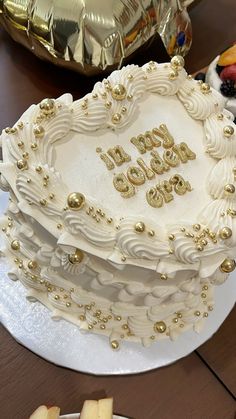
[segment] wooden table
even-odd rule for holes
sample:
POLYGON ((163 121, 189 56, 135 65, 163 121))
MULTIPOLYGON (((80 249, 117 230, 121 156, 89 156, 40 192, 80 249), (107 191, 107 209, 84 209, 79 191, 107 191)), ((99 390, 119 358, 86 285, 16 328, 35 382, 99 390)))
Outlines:
MULTIPOLYGON (((42 403, 59 405, 63 413, 78 412, 85 398, 111 396, 115 398, 115 412, 137 419, 233 419, 235 414, 236 376, 236 335, 235 331, 236 319, 236 309, 228 317, 215 336, 196 351, 187 357, 168 367, 139 375, 114 377, 97 377, 67 370, 48 363, 14 341, 7 331, 0 329, 1 354, 0 361, 0 419, 26 419, 33 410, 42 403)), ((56 97, 66 92, 71 92, 76 99, 91 90, 95 79, 87 79, 77 74, 68 72, 40 61, 22 47, 14 43, 4 31, 0 30, 0 67, 1 83, 0 106, 0 127, 11 126, 31 103, 38 102, 45 97, 56 97)), ((195 2, 190 11, 193 27, 193 46, 186 60, 187 71, 192 72, 205 66, 223 49, 236 40, 236 13, 235 0, 206 0, 195 2)), ((167 59, 158 39, 144 54, 136 56, 135 61, 141 63, 150 59, 161 61, 167 59)))

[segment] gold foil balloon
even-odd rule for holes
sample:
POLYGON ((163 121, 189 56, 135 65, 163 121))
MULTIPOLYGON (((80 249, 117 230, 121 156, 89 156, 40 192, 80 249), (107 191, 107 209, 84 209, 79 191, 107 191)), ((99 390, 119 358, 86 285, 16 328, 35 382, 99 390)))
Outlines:
POLYGON ((40 0, 0 0, 0 22, 14 39, 28 48, 36 55, 41 58, 88 75, 110 71, 116 67, 120 67, 125 60, 158 32, 163 42, 170 56, 177 54, 186 55, 191 45, 191 24, 186 8, 193 0, 66 0, 56 0, 52 1, 40 0))

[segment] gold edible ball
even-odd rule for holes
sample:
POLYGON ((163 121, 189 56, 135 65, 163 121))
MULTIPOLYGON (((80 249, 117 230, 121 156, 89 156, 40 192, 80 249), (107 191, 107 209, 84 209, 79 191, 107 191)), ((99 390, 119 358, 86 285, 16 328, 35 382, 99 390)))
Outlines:
POLYGON ((154 325, 154 330, 159 333, 164 333, 166 330, 166 325, 164 321, 158 321, 160 322, 156 322, 154 325))
POLYGON ((232 184, 228 184, 224 186, 224 190, 226 193, 227 194, 231 194, 235 193, 235 186, 232 184))
POLYGON ((137 222, 134 227, 135 231, 139 233, 141 233, 145 231, 145 225, 144 223, 140 221, 141 222, 137 222))
POLYGON ((170 62, 172 67, 177 68, 177 69, 183 67, 184 67, 185 63, 184 58, 182 56, 178 55, 177 55, 173 57, 170 62))
POLYGON ((229 273, 233 271, 236 267, 236 263, 235 260, 227 258, 222 262, 222 264, 220 266, 220 270, 225 273, 229 273))
POLYGON ((67 201, 67 203, 69 208, 76 211, 81 209, 84 205, 85 203, 85 199, 84 195, 78 192, 73 192, 68 196, 67 201))
POLYGON ((84 257, 84 256, 83 252, 79 249, 76 249, 75 253, 69 255, 68 258, 69 262, 73 264, 80 263, 81 263, 84 257))
POLYGON ((232 235, 232 230, 228 227, 223 227, 219 232, 219 234, 220 238, 224 240, 230 238, 232 235))
POLYGON ((51 114, 55 112, 55 107, 54 100, 49 98, 48 98, 41 100, 39 107, 40 105, 40 110, 46 115, 47 115, 51 114))
POLYGON ((36 138, 42 138, 44 136, 45 132, 44 128, 42 127, 44 126, 39 125, 35 125, 33 129, 33 132, 36 138))
POLYGON ((228 138, 232 136, 234 133, 234 128, 232 126, 228 125, 223 128, 223 132, 224 136, 228 138))
POLYGON ((31 269, 36 269, 38 265, 36 261, 32 260, 31 259, 28 263, 28 268, 31 269))
POLYGON ((110 344, 111 344, 111 348, 114 350, 118 350, 119 348, 119 342, 116 340, 112 340, 110 344))
POLYGON ((112 121, 114 124, 118 124, 120 122, 121 118, 121 114, 117 113, 116 113, 112 115, 112 121))
POLYGON ((20 248, 20 244, 18 240, 14 240, 11 242, 11 246, 12 250, 18 251, 20 248))
POLYGON ((200 88, 203 93, 207 93, 210 92, 210 85, 207 83, 202 83, 200 87, 200 88))
POLYGON ((116 84, 112 89, 111 94, 113 98, 114 99, 118 101, 125 99, 126 95, 126 89, 124 85, 120 84, 116 84))
POLYGON ((19 159, 17 162, 17 168, 21 170, 26 170, 28 167, 27 161, 24 159, 19 159))

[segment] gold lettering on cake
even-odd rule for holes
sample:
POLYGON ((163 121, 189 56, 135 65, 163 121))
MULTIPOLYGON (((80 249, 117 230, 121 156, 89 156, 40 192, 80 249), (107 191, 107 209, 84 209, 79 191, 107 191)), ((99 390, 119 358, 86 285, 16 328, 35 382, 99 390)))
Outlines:
POLYGON ((163 161, 158 152, 154 151, 152 151, 151 154, 153 158, 150 161, 150 165, 153 171, 158 174, 163 174, 164 171, 167 171, 171 168, 163 161))
POLYGON ((174 144, 174 140, 167 127, 165 124, 162 124, 158 127, 160 128, 154 128, 152 132, 156 135, 160 137, 163 141, 162 142, 162 146, 165 148, 169 148, 173 146, 174 144))
POLYGON ((196 159, 196 155, 188 146, 185 142, 181 142, 180 144, 175 144, 172 149, 178 156, 182 163, 186 163, 189 159, 190 160, 196 159))
POLYGON ((142 158, 139 158, 135 161, 137 161, 137 163, 141 168, 145 174, 147 178, 148 179, 152 179, 155 175, 154 171, 149 168, 146 164, 142 158))
POLYGON ((173 151, 168 149, 169 150, 165 150, 163 154, 163 159, 167 165, 172 166, 170 167, 175 167, 179 165, 180 161, 179 157, 175 154, 174 155, 173 151))
POLYGON ((189 182, 184 180, 183 176, 176 174, 170 178, 169 181, 166 180, 159 183, 155 186, 149 189, 146 193, 146 198, 149 205, 155 208, 159 208, 163 206, 163 204, 171 202, 174 198, 172 192, 174 186, 174 192, 179 195, 183 195, 188 191, 192 190, 191 186, 189 182))
POLYGON ((163 198, 156 188, 155 187, 151 187, 146 193, 146 198, 149 205, 155 208, 159 208, 163 206, 163 198))
POLYGON ((103 153, 99 155, 101 156, 100 157, 103 162, 104 160, 104 164, 105 163, 108 170, 111 170, 115 168, 115 166, 111 159, 106 155, 108 154, 103 153))
POLYGON ((131 142, 138 150, 141 154, 147 153, 145 152, 148 150, 152 150, 154 146, 155 147, 159 147, 161 145, 161 141, 160 140, 155 138, 155 136, 153 132, 154 130, 150 131, 146 131, 145 134, 141 134, 136 137, 131 138, 131 142))
POLYGON ((122 197, 127 198, 128 198, 132 197, 135 193, 135 189, 133 185, 131 184, 123 173, 121 173, 116 175, 115 175, 113 179, 113 183, 116 190, 120 192, 122 197))
POLYGON ((184 180, 182 176, 178 174, 175 174, 175 175, 171 177, 169 181, 171 185, 174 185, 174 190, 178 195, 182 195, 186 193, 187 191, 191 191, 192 190, 191 186, 189 182, 184 180))
POLYGON ((109 155, 114 161, 117 166, 119 166, 123 164, 124 162, 128 162, 131 160, 131 156, 127 154, 124 150, 122 146, 118 145, 114 147, 109 149, 107 152, 109 155))
POLYGON ((133 166, 132 166, 128 168, 127 172, 127 176, 130 182, 136 185, 142 185, 144 182, 145 184, 145 176, 141 169, 137 167, 133 166))
POLYGON ((174 199, 173 194, 171 194, 172 190, 173 189, 171 184, 166 180, 160 182, 159 183, 156 187, 156 189, 160 192, 163 197, 165 203, 168 203, 174 199))

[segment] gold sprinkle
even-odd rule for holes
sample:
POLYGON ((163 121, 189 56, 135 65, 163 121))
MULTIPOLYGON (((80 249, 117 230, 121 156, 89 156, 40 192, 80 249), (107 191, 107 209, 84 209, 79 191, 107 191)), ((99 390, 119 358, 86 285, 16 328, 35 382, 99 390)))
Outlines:
POLYGON ((111 343, 110 343, 113 350, 118 350, 119 348, 119 342, 116 340, 112 340, 111 343))
POLYGON ((137 222, 134 227, 135 231, 139 233, 141 233, 145 231, 145 225, 144 223, 140 221, 141 222, 137 222))
POLYGON ((18 251, 20 248, 20 242, 18 240, 14 240, 11 242, 11 246, 12 250, 18 251))
POLYGON ((116 316, 116 320, 119 321, 123 320, 122 319, 122 317, 120 316, 116 316))
POLYGON ((100 327, 100 329, 104 330, 106 327, 104 324, 101 324, 100 327))
POLYGON ((206 312, 204 312, 203 315, 203 317, 208 317, 208 313, 206 312))
POLYGON ((66 307, 69 307, 67 308, 71 307, 71 303, 69 302, 67 302, 66 305, 66 307))
POLYGON ((85 321, 85 316, 84 315, 80 315, 79 318, 81 321, 85 321))
POLYGON ((154 237, 155 235, 155 234, 154 230, 150 230, 149 232, 148 230, 148 234, 150 237, 154 237))
POLYGON ((57 224, 57 229, 62 229, 63 225, 60 223, 57 224))
POLYGON ((163 280, 167 280, 168 278, 169 277, 165 274, 161 274, 160 279, 163 280))
POLYGON ((173 318, 173 321, 172 319, 173 323, 178 323, 178 318, 176 317, 177 318, 173 318))
POLYGON ((59 295, 55 295, 54 298, 55 300, 59 300, 60 298, 60 296, 59 295))
POLYGON ((170 234, 168 237, 170 241, 174 241, 175 239, 175 235, 174 234, 170 234))
POLYGON ((208 310, 211 311, 213 311, 213 306, 208 306, 208 310))
POLYGON ((201 297, 204 298, 206 298, 207 297, 205 293, 201 293, 201 297))
POLYGON ((93 325, 89 324, 88 327, 89 330, 93 329, 93 325))
POLYGON ((195 317, 196 316, 200 316, 201 312, 200 314, 200 310, 199 312, 198 310, 194 312, 195 317))

